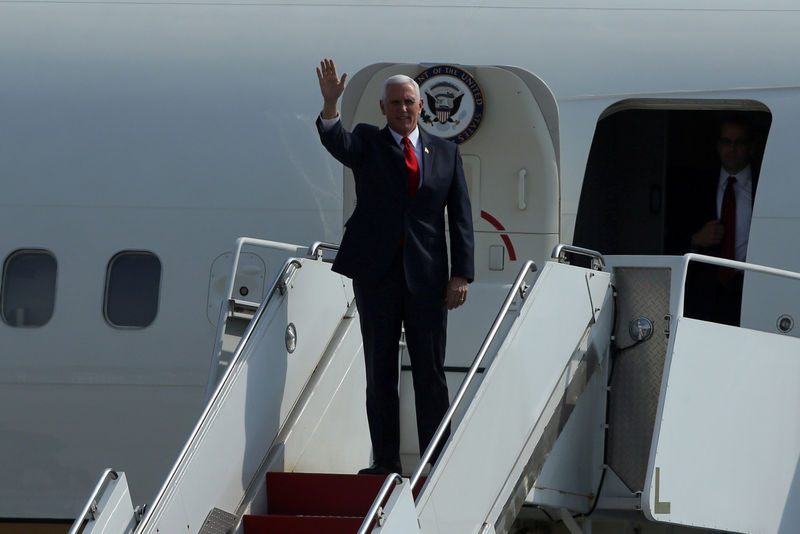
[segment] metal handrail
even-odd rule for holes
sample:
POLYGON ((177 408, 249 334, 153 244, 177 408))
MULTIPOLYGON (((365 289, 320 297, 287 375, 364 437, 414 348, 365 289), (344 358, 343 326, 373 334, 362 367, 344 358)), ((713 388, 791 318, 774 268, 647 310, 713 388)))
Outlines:
POLYGON ((800 273, 761 265, 699 254, 697 253, 688 253, 684 255, 687 266, 689 261, 694 261, 742 270, 744 270, 783 277, 793 279, 800 280, 800 273))
MULTIPOLYGON (((568 252, 589 257, 598 262, 599 268, 594 270, 602 270, 605 266, 605 262, 601 253, 593 250, 566 244, 558 244, 553 250, 551 255, 552 259, 562 261, 562 254, 568 252)), ((591 267, 594 268, 594 263, 591 267)))
POLYGON ((800 273, 766 266, 700 254, 694 253, 688 253, 683 256, 684 262, 681 286, 684 290, 680 292, 678 306, 677 310, 683 310, 684 306, 685 287, 689 261, 693 261, 740 270, 755 272, 796 280, 800 280, 800 273))
POLYGON ((68 532, 68 534, 77 534, 81 529, 83 521, 88 513, 92 512, 93 516, 96 512, 97 503, 96 500, 101 491, 109 479, 114 480, 118 479, 118 473, 111 468, 107 468, 101 476, 94 489, 80 513, 76 518, 72 526, 68 532))
POLYGON ((309 257, 316 259, 322 259, 322 255, 320 251, 324 249, 333 251, 338 252, 340 246, 337 244, 327 242, 319 241, 315 241, 309 248, 307 253, 309 257))
POLYGON ((238 345, 228 365, 213 394, 207 403, 199 419, 172 468, 164 483, 153 500, 153 505, 149 506, 144 516, 134 532, 141 532, 148 523, 176 473, 188 454, 194 441, 197 437, 210 412, 237 363, 243 351, 270 302, 277 289, 291 267, 301 268, 302 264, 295 258, 290 258, 285 261, 279 274, 275 279, 271 287, 240 340, 238 345))
POLYGON ((450 424, 454 413, 459 406, 468 388, 497 333, 515 297, 516 292, 520 289, 528 271, 534 272, 538 269, 532 260, 528 260, 521 269, 510 289, 480 349, 475 358, 471 367, 460 388, 423 455, 418 466, 411 479, 411 488, 415 487, 421 476, 423 470, 450 424))
MULTIPOLYGON (((417 468, 410 481, 411 489, 415 488, 424 468, 452 420, 453 415, 465 395, 466 391, 475 375, 512 303, 516 292, 520 289, 528 271, 534 272, 538 269, 532 260, 528 260, 523 266, 511 287, 498 313, 461 386, 424 453, 417 468)), ((365 534, 378 511, 382 502, 391 486, 390 481, 403 478, 397 474, 393 474, 388 477, 366 516, 357 534, 365 534)))
POLYGON ((305 247, 298 245, 267 240, 258 239, 246 237, 240 237, 236 239, 233 255, 231 274, 225 294, 226 294, 229 301, 232 297, 234 292, 236 274, 238 270, 238 266, 242 248, 246 245, 251 245, 280 250, 292 253, 296 256, 302 256, 305 251, 305 247))
POLYGON ((364 521, 356 534, 366 534, 370 524, 381 507, 381 504, 392 488, 392 484, 402 484, 403 479, 398 473, 388 475, 380 490, 378 495, 366 515, 364 521))

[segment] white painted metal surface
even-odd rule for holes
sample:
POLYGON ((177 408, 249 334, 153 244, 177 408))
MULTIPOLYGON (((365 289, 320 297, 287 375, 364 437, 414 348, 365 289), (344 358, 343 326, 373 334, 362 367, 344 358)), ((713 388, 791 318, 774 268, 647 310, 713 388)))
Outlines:
MULTIPOLYGON (((596 494, 602 472, 604 441, 604 427, 607 391, 606 387, 608 360, 607 355, 600 366, 595 372, 582 395, 579 399, 569 399, 576 404, 565 426, 535 483, 534 488, 525 499, 527 504, 548 507, 553 509, 566 508, 575 512, 584 513, 588 512, 596 494)), ((610 314, 603 315, 604 322, 610 319, 610 314)))
POLYGON ((135 524, 134 509, 132 503, 126 477, 124 472, 119 472, 117 477, 109 481, 103 492, 96 503, 96 510, 91 515, 83 530, 79 530, 84 518, 79 518, 73 528, 76 532, 80 531, 84 534, 97 534, 105 532, 112 532, 122 534, 126 534, 133 531, 135 524))
MULTIPOLYGON (((487 517, 487 521, 494 523, 497 532, 504 533, 513 531, 514 521, 522 506, 522 502, 568 509, 574 513, 587 513, 599 485, 603 462, 603 423, 605 412, 605 390, 610 354, 608 341, 613 328, 613 297, 607 272, 584 271, 584 283, 591 298, 594 314, 584 335, 575 346, 564 367, 542 413, 508 473, 504 486, 487 517)), ((582 320, 581 311, 566 311, 574 302, 555 303, 560 310, 559 317, 574 320, 580 324, 582 320)), ((551 291, 570 293, 563 288, 551 291)), ((564 282, 557 279, 552 283, 559 285, 564 282)), ((532 328, 520 323, 519 328, 532 328)))
POLYGON ((230 512, 235 511, 273 443, 319 362, 348 308, 348 283, 340 276, 331 272, 329 264, 313 260, 300 260, 301 268, 297 269, 283 297, 276 295, 252 330, 252 334, 241 349, 241 354, 219 387, 157 499, 136 532, 176 532, 184 529, 197 530, 210 510, 215 507, 230 512), (298 334, 297 350, 289 354, 285 346, 285 330, 290 322, 296 326, 298 334))
POLYGON ((649 518, 694 526, 739 532, 770 533, 791 533, 800 530, 800 509, 796 506, 800 487, 800 424, 796 415, 800 412, 800 390, 797 385, 800 374, 800 339, 681 318, 677 324, 662 395, 648 476, 647 489, 642 499, 645 513, 649 518))
POLYGON ((379 521, 376 527, 371 530, 372 534, 413 534, 421 532, 417 517, 411 486, 408 479, 403 479, 403 483, 397 486, 391 494, 384 508, 383 516, 385 520, 379 521))
MULTIPOLYGON (((229 257, 229 264, 227 276, 223 276, 220 281, 224 282, 225 289, 212 296, 210 285, 209 294, 210 308, 216 306, 216 318, 211 322, 218 327, 209 370, 205 399, 208 402, 225 370, 225 365, 220 365, 226 341, 228 337, 226 329, 228 314, 235 311, 234 301, 243 301, 247 307, 257 308, 271 288, 265 288, 263 280, 267 274, 263 264, 259 265, 260 258, 257 254, 243 252, 243 248, 256 249, 262 253, 266 252, 274 257, 282 254, 288 257, 311 257, 309 248, 297 245, 239 236, 229 257), (259 274, 259 267, 263 270, 259 274)), ((231 344, 237 343, 235 335, 231 344)), ((276 273, 270 281, 280 274, 276 273)), ((214 274, 212 269, 212 285, 214 274)), ((236 350, 235 346, 228 350, 236 350)))
POLYGON ((275 439, 257 473, 244 493, 236 514, 267 514, 266 471, 293 471, 311 473, 354 473, 370 463, 371 447, 365 409, 365 372, 358 317, 352 304, 339 328, 280 432, 275 439))
POLYGON ((570 511, 564 508, 559 508, 559 516, 564 523, 570 533, 571 534, 585 534, 574 518, 571 514, 570 511))
POLYGON ((332 473, 354 473, 370 463, 371 450, 365 406, 366 378, 358 314, 354 314, 342 328, 341 335, 323 356, 317 369, 302 396, 295 407, 296 414, 285 426, 285 432, 278 437, 277 442, 281 444, 280 460, 270 465, 269 470, 332 473))
POLYGON ((609 274, 548 262, 544 267, 524 304, 519 316, 501 347, 472 402, 429 478, 417 504, 422 531, 446 533, 477 532, 485 522, 493 523, 496 518, 488 515, 497 502, 505 502, 510 494, 502 492, 515 485, 512 471, 527 443, 536 440, 544 429, 538 422, 549 419, 548 409, 553 409, 552 395, 562 383, 565 368, 576 353, 595 317, 605 304, 609 274), (563 321, 564 313, 571 318, 563 321))

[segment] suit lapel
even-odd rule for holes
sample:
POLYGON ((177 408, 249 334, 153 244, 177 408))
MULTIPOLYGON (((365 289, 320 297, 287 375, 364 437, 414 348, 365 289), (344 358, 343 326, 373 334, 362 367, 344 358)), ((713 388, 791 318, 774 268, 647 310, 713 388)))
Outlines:
POLYGON ((394 187, 398 188, 398 193, 402 192, 406 197, 408 194, 408 181, 405 163, 405 157, 402 149, 395 140, 387 125, 381 131, 382 142, 385 143, 385 149, 390 160, 398 164, 391 164, 389 168, 398 169, 398 172, 393 174, 390 179, 394 187))
POLYGON ((393 148, 400 149, 399 145, 395 141, 395 140, 387 124, 381 131, 381 137, 384 142, 388 145, 393 148))

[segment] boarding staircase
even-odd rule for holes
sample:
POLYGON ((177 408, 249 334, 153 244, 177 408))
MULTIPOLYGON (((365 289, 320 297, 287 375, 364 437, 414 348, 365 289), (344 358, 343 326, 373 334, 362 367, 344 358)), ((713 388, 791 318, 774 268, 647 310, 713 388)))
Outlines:
MULTIPOLYGON (((725 451, 685 449, 686 435, 711 439, 714 432, 735 440, 733 419, 721 426, 692 415, 703 410, 690 400, 710 384, 693 378, 692 365, 699 364, 708 374, 737 351, 735 345, 767 344, 785 376, 800 376, 800 365, 786 355, 800 353, 798 339, 716 325, 681 317, 683 277, 689 260, 724 262, 695 256, 679 258, 604 258, 595 252, 559 245, 532 282, 533 262, 525 263, 512 285, 502 287, 507 294, 437 434, 412 474, 383 477, 350 475, 369 462, 369 443, 363 407, 364 372, 357 316, 349 281, 331 272, 317 244, 306 257, 290 257, 251 319, 227 365, 214 364, 219 376, 203 414, 151 507, 134 513, 128 500, 108 497, 126 488, 115 479, 101 496, 92 514, 89 504, 76 525, 91 512, 84 533, 134 534, 176 532, 267 534, 318 532, 360 534, 466 533, 495 534, 511 532, 516 521, 532 508, 561 518, 571 532, 581 532, 574 515, 588 515, 598 507, 631 517, 737 531, 790 532, 800 524, 800 513, 784 499, 800 487, 794 470, 800 446, 796 424, 781 433, 790 443, 772 461, 768 478, 746 467, 747 478, 765 485, 780 470, 792 469, 779 477, 784 504, 758 497, 758 489, 746 495, 777 515, 767 529, 741 530, 741 519, 718 512, 714 525, 703 524, 710 516, 692 501, 702 502, 710 480, 734 462, 725 451), (615 288, 623 285, 631 303, 644 300, 635 295, 641 280, 667 289, 652 309, 616 303, 615 288), (688 490, 682 479, 699 470, 681 460, 686 453, 699 455, 710 465, 688 490), (698 342, 707 327, 730 340, 721 354, 698 342), (427 462, 451 421, 454 429, 432 470, 423 478, 427 462), (646 401, 628 411, 625 396, 634 393, 646 401), (589 258, 589 268, 568 264, 571 254, 589 258), (634 433, 642 445, 628 450, 634 433)), ((753 415, 766 404, 755 396, 745 395, 746 401, 734 401, 736 408, 753 415)), ((775 395, 800 405, 800 395, 786 388, 775 395)), ((724 418, 726 402, 711 403, 713 417, 724 418)), ((734 372, 729 377, 737 386, 746 382, 734 372)), ((770 433, 775 425, 765 422, 759 430, 770 433)), ((733 359, 748 366, 746 353, 733 359)), ((800 280, 800 275, 782 272, 778 275, 800 280)))

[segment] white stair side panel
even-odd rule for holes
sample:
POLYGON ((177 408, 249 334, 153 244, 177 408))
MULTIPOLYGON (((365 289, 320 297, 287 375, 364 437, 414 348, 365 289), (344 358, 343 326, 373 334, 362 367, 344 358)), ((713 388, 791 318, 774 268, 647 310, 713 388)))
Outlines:
MULTIPOLYGON (((446 378, 451 402, 452 401, 496 316, 495 311, 501 307, 512 284, 494 284, 475 282, 470 284, 467 302, 456 310, 449 311, 447 321, 447 345, 445 367, 451 369, 446 372, 446 378)), ((413 379, 407 350, 401 350, 403 369, 400 374, 400 448, 403 465, 414 466, 420 458, 414 401, 413 379)), ((461 407, 453 414, 453 425, 457 425, 462 416, 467 403, 463 402, 461 407)), ((506 321, 498 333, 498 339, 502 339, 510 326, 510 321, 506 321)), ((488 353, 481 364, 485 368, 490 365, 493 354, 488 353)), ((465 400, 471 398, 477 388, 478 380, 468 391, 465 400)), ((519 305, 512 307, 511 316, 518 311, 519 305)))
POLYGON ((575 352, 568 359, 561 377, 519 455, 516 464, 508 473, 505 485, 487 518, 498 534, 513 532, 515 519, 535 487, 549 488, 550 492, 549 504, 556 508, 567 508, 572 513, 586 513, 589 508, 589 502, 602 474, 604 431, 604 419, 606 374, 614 311, 612 291, 608 286, 601 309, 596 315, 596 320, 575 352))
POLYGON ((395 487, 388 499, 384 508, 383 514, 383 520, 379 520, 377 525, 372 531, 373 534, 415 534, 420 532, 414 501, 409 479, 404 479, 402 485, 395 487))
POLYGON ((739 532, 800 533, 800 474, 797 469, 800 451, 800 339, 684 318, 680 318, 662 392, 643 503, 645 514, 654 520, 739 532))
POLYGON ((602 366, 595 371, 564 427, 540 474, 537 478, 534 488, 526 498, 526 504, 541 505, 556 509, 563 508, 582 513, 588 512, 594 498, 602 472, 604 437, 604 432, 607 373, 607 357, 602 366))
POLYGON ((329 473, 354 473, 370 463, 371 449, 365 404, 366 376, 358 313, 351 318, 346 319, 350 324, 333 357, 329 361, 316 382, 310 388, 299 411, 296 422, 290 425, 284 440, 284 466, 273 466, 270 470, 329 473))
POLYGON ((500 493, 523 448, 593 317, 594 308, 602 307, 609 284, 609 273, 597 272, 551 262, 546 262, 518 317, 500 348, 479 389, 429 479, 417 504, 423 532, 462 534, 478 532, 496 501, 506 499, 500 493))
POLYGON ((104 532, 111 532, 121 534, 126 534, 133 531, 135 526, 134 512, 126 477, 124 472, 119 472, 117 480, 111 480, 97 503, 99 514, 97 518, 89 521, 81 532, 85 534, 96 534, 104 532))
MULTIPOLYGON (((370 463, 371 449, 365 406, 365 371, 359 319, 357 312, 350 317, 348 313, 326 353, 322 358, 313 376, 280 433, 274 441, 260 473, 275 471, 284 472, 293 471, 311 473, 354 473, 370 463)), ((237 514, 267 514, 266 476, 256 476, 237 514)), ((351 312, 356 307, 352 303, 351 312)))
POLYGON ((184 459, 168 484, 163 498, 153 510, 151 521, 142 527, 141 532, 197 532, 208 513, 214 507, 230 512, 235 510, 246 489, 313 372, 347 310, 346 280, 331 271, 329 264, 311 260, 301 260, 302 267, 297 270, 284 296, 276 294, 252 334, 239 360, 204 420, 199 421, 199 430, 184 459), (288 353, 284 340, 288 323, 293 323, 297 331, 296 351, 288 353))

